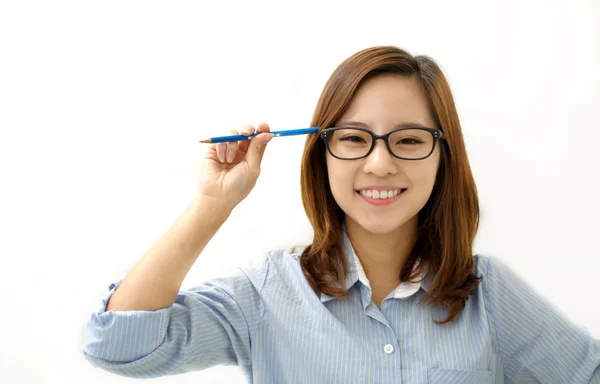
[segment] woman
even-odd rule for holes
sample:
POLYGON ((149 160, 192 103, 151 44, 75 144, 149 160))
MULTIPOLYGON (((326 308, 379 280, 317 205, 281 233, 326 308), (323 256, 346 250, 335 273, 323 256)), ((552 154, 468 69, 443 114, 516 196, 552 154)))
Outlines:
MULTIPOLYGON (((472 245, 478 226, 478 199, 453 99, 444 75, 433 60, 424 56, 415 57, 394 46, 368 48, 351 56, 335 70, 322 92, 311 125, 323 127, 318 135, 308 136, 302 162, 301 186, 304 206, 315 233, 312 244, 300 251, 275 250, 226 277, 215 279, 189 290, 180 290, 183 280, 203 248, 256 183, 264 150, 272 136, 266 123, 256 127, 261 134, 249 141, 213 145, 204 160, 198 196, 172 227, 128 274, 126 278, 113 285, 88 324, 84 354, 93 364, 121 375, 148 378, 208 368, 217 364, 238 364, 250 382, 265 383, 428 383, 459 383, 541 382, 600 383, 600 342, 591 338, 589 331, 573 324, 503 264, 493 258, 472 254, 472 245)), ((251 135, 256 129, 248 125, 241 133, 251 135)))

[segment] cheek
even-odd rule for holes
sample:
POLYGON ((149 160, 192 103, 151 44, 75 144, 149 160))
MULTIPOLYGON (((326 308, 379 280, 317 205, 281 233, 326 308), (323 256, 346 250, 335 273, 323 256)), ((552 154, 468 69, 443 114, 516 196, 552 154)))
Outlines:
POLYGON ((336 168, 329 168, 328 174, 329 176, 329 182, 333 191, 337 189, 338 193, 344 189, 347 189, 350 184, 351 187, 351 181, 347 174, 341 170, 336 168))
POLYGON ((417 164, 415 164, 416 166, 406 170, 408 176, 411 181, 413 187, 419 189, 431 189, 435 182, 437 171, 437 160, 436 162, 432 162, 417 164))
POLYGON ((352 170, 335 163, 335 159, 330 161, 329 158, 327 162, 328 178, 332 194, 338 202, 351 196, 353 192, 353 187, 352 170))

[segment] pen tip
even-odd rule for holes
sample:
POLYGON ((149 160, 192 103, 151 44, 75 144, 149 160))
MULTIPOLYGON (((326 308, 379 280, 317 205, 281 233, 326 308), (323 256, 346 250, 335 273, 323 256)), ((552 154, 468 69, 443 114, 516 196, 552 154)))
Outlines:
POLYGON ((203 143, 211 143, 211 139, 206 139, 199 142, 203 143))

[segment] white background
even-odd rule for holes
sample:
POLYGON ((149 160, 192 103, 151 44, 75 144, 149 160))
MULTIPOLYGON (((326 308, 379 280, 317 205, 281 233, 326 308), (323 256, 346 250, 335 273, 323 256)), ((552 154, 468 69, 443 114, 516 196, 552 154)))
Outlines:
MULTIPOLYGON (((590 329, 597 339, 600 335, 599 171, 600 50, 599 1, 517 1, 306 2, 173 2, 135 1, 12 2, 1 7, 0 96, 0 281, 2 292, 0 381, 8 383, 120 383, 128 380, 92 367, 82 356, 84 325, 111 283, 124 275, 183 211, 196 192, 199 168, 206 146, 197 141, 252 123, 269 122, 273 130, 307 127, 322 88, 335 67, 354 52, 373 45, 397 45, 414 54, 428 54, 441 63, 453 90, 481 203, 481 224, 474 251, 501 258, 577 323, 590 329)), ((269 249, 310 242, 312 233, 300 200, 299 169, 305 136, 276 138, 268 146, 257 186, 211 241, 184 282, 185 288, 224 272, 269 249)), ((216 367, 205 371, 158 379, 164 383, 244 382, 236 367, 216 367)))

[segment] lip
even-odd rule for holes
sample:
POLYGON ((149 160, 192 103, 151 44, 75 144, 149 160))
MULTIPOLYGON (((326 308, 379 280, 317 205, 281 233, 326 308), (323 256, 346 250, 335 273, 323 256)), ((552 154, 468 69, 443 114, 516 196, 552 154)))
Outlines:
POLYGON ((388 190, 393 190, 406 189, 406 188, 395 186, 367 186, 358 188, 354 189, 356 190, 375 190, 379 191, 388 190))
MULTIPOLYGON (((356 192, 361 198, 370 204, 377 206, 384 206, 392 204, 398 200, 403 196, 406 191, 406 189, 402 189, 402 192, 392 198, 382 199, 377 199, 369 197, 363 195, 359 192, 356 192)), ((366 189, 370 189, 368 188, 363 188, 366 189)), ((397 188, 400 189, 402 188, 397 188)))

